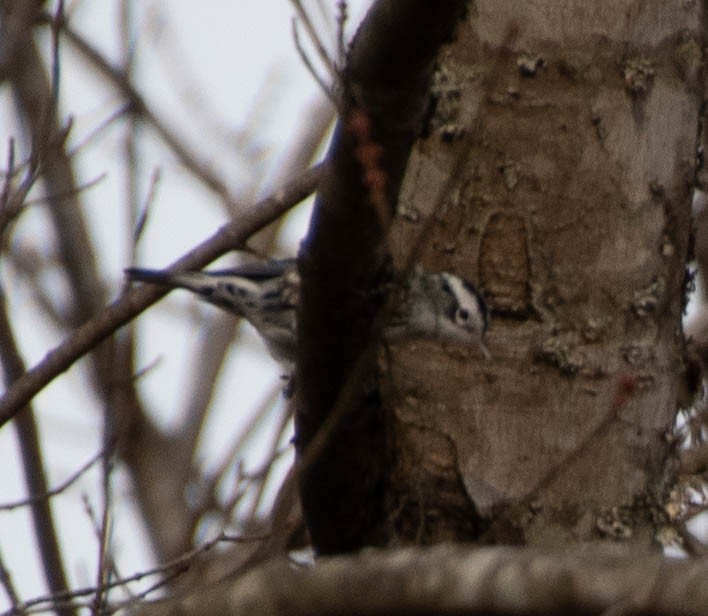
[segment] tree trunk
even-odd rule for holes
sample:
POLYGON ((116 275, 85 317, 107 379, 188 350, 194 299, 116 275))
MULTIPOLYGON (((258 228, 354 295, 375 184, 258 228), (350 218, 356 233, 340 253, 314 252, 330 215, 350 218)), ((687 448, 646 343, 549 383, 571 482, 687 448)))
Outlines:
MULTIPOLYGON (((648 550, 670 523, 666 503, 673 480, 672 430, 685 371, 681 316, 684 308, 692 197, 703 90, 702 6, 699 2, 555 1, 476 0, 449 47, 440 52, 433 85, 434 108, 409 161, 392 229, 384 238, 399 271, 417 263, 430 272, 449 270, 479 284, 492 311, 488 361, 479 350, 418 341, 379 350, 376 379, 366 364, 370 326, 334 316, 332 297, 350 301, 345 316, 356 315, 364 294, 352 287, 353 273, 371 273, 357 246, 379 248, 378 239, 337 241, 337 234, 382 230, 370 218, 335 208, 366 208, 355 154, 347 152, 345 108, 329 166, 309 236, 301 254, 303 278, 295 404, 301 502, 315 550, 333 554, 371 544, 430 544, 446 541, 535 544, 531 549, 436 547, 323 559, 311 571, 277 563, 194 595, 178 605, 183 613, 251 613, 257 604, 272 614, 276 603, 289 613, 439 613, 443 612, 554 613, 699 613, 706 600, 685 590, 703 575, 701 561, 670 562, 656 554, 640 559, 617 546, 568 551, 566 544, 615 539, 648 550)), ((413 23, 427 7, 432 31, 436 4, 424 1, 416 14, 405 1, 380 1, 368 18, 377 45, 362 37, 353 47, 388 69, 413 66, 397 36, 397 10, 413 23), (397 47, 393 59, 384 52, 382 41, 397 47)), ((374 126, 356 145, 374 145, 387 152, 379 108, 388 104, 373 87, 397 85, 387 74, 363 85, 349 65, 351 106, 374 126)), ((392 194, 398 193, 394 164, 380 164, 392 194)), ((398 103, 406 119, 418 117, 407 104, 404 95, 398 103)))
POLYGON ((677 394, 684 373, 681 325, 702 88, 701 3, 600 1, 593 4, 544 0, 525 5, 509 0, 478 0, 458 33, 456 41, 439 55, 433 91, 437 103, 425 138, 418 142, 408 167, 391 238, 397 264, 419 263, 428 271, 450 270, 479 284, 493 312, 487 341, 492 358, 486 361, 480 352, 420 342, 410 343, 382 356, 386 410, 389 415, 390 479, 385 508, 392 541, 432 543, 447 539, 521 543, 554 543, 613 538, 649 545, 666 518, 663 506, 672 480, 670 435, 677 410, 677 394))

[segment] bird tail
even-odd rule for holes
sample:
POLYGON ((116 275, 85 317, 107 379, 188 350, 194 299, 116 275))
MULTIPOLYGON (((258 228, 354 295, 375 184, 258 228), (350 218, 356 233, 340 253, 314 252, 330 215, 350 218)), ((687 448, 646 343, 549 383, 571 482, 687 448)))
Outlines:
POLYGON ((170 287, 177 287, 186 289, 203 296, 208 296, 215 285, 216 281, 206 273, 197 271, 191 272, 172 272, 161 270, 157 270, 131 267, 124 270, 127 277, 132 281, 142 282, 170 287))
POLYGON ((163 285, 171 285, 174 274, 159 270, 148 269, 133 267, 123 269, 126 277, 132 281, 144 282, 163 285))
POLYGON ((238 270, 172 272, 138 268, 127 268, 124 273, 131 280, 173 288, 181 288, 192 292, 203 300, 220 307, 239 316, 243 316, 252 322, 259 317, 259 310, 263 309, 265 305, 260 282, 234 273, 238 270))

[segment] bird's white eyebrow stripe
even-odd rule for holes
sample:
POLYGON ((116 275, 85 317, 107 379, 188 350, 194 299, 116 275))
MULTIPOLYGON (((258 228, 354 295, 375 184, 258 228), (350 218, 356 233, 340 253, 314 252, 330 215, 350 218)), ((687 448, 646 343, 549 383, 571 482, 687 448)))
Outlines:
POLYGON ((460 299, 466 296, 470 296, 470 291, 462 284, 461 280, 446 273, 443 275, 447 283, 453 292, 456 298, 460 299))
POLYGON ((484 322, 484 329, 486 329, 488 317, 482 300, 476 293, 474 287, 470 288, 472 283, 466 282, 462 279, 447 273, 443 273, 444 278, 459 301, 463 300, 466 296, 472 301, 465 303, 463 307, 481 317, 484 322))

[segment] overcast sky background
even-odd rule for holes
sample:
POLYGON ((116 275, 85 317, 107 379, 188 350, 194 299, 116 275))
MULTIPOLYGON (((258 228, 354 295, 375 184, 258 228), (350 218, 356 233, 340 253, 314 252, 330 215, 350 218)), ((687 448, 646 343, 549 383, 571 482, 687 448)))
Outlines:
MULTIPOLYGON (((235 194, 255 178, 261 185, 277 174, 284 147, 295 142, 312 105, 323 97, 296 53, 290 28, 294 10, 287 0, 248 2, 241 0, 168 1, 135 2, 135 80, 150 106, 226 180, 235 194), (256 165, 237 165, 234 153, 242 132, 256 130, 260 154, 256 165), (244 118, 255 118, 253 125, 244 125, 244 118)), ((153 171, 159 168, 161 176, 149 223, 138 247, 138 265, 164 267, 213 233, 228 217, 217 199, 199 185, 145 128, 141 194, 146 196, 153 171)), ((169 426, 184 406, 184 386, 199 333, 199 320, 212 308, 195 303, 187 294, 174 293, 140 317, 138 368, 159 362, 139 384, 147 406, 156 412, 162 426, 169 426), (194 313, 184 326, 183 312, 194 313)), ((130 264, 131 234, 125 210, 125 181, 121 169, 123 126, 120 122, 82 147, 77 157, 82 183, 107 175, 82 195, 97 246, 100 266, 116 297, 121 290, 123 268, 130 264)), ((101 449, 100 402, 90 396, 84 366, 77 365, 46 388, 34 401, 44 446, 50 486, 58 485, 101 449)), ((244 344, 253 352, 229 361, 215 403, 215 416, 222 419, 209 425, 204 437, 215 460, 238 432, 238 426, 278 382, 279 371, 249 330, 244 344), (234 400, 245 413, 234 418, 234 400)), ((85 495, 100 514, 100 472, 97 467, 52 502, 73 587, 94 585, 98 543, 82 500, 85 495)), ((82 144, 124 103, 118 93, 101 83, 66 43, 62 43, 60 106, 63 117, 72 116, 71 146, 82 144)), ((0 513, 0 552, 23 599, 45 593, 28 511, 24 509, 0 513)), ((64 339, 62 334, 36 316, 32 290, 0 262, 0 280, 8 297, 9 309, 27 366, 32 367, 64 339)), ((119 0, 67 0, 65 8, 72 25, 118 66, 121 46, 118 38, 119 0)), ((130 505, 129 486, 118 470, 115 476, 115 552, 121 575, 147 568, 144 533, 130 505)), ((0 431, 0 504, 23 499, 25 495, 14 431, 8 427, 0 431)), ((47 224, 40 207, 22 216, 12 235, 11 247, 47 254, 47 224)), ((0 151, 5 151, 9 136, 21 134, 13 124, 8 88, 0 90, 0 151)), ((283 252, 294 254, 310 213, 306 207, 293 215, 283 252)), ((350 2, 350 35, 369 1, 350 2)), ((48 278, 53 292, 62 293, 61 283, 48 278)), ((317 0, 307 0, 305 5, 317 16, 317 0)), ((0 590, 0 613, 10 605, 0 590)), ((322 2, 334 13, 334 0, 322 2)))
MULTIPOLYGON (((235 194, 255 178, 262 185, 277 174, 286 149, 306 126, 308 110, 323 97, 296 53, 291 33, 292 5, 286 0, 199 0, 140 0, 135 3, 135 80, 151 107, 227 181, 235 194), (234 155, 242 133, 256 130, 260 154, 256 164, 238 164, 234 155)), ((163 267, 210 236, 228 218, 217 198, 197 184, 146 128, 140 193, 145 197, 155 168, 162 174, 149 222, 138 249, 137 265, 163 267)), ((139 318, 138 368, 156 364, 140 382, 142 397, 164 427, 175 422, 184 403, 186 377, 191 371, 201 321, 213 308, 194 302, 186 293, 173 293, 139 318)), ((117 297, 123 283, 122 269, 131 264, 131 234, 125 209, 124 177, 121 171, 123 124, 103 132, 76 155, 82 183, 107 175, 82 196, 97 244, 101 269, 117 297)), ((77 365, 46 388, 33 402, 42 434, 50 486, 61 483, 101 449, 101 404, 90 395, 84 366, 77 365)), ((231 442, 239 426, 278 383, 279 371, 250 330, 244 327, 248 351, 228 361, 215 403, 215 421, 208 425, 205 437, 213 463, 231 442), (235 405, 244 413, 234 416, 235 405)), ((100 471, 95 468, 53 502, 72 587, 94 585, 98 542, 82 501, 85 494, 100 513, 100 471)), ((62 43, 61 112, 73 119, 70 144, 81 144, 124 103, 119 94, 96 80, 92 71, 62 43)), ((0 511, 0 553, 24 599, 45 593, 28 511, 23 509, 11 512, 0 511)), ((62 334, 36 316, 32 291, 0 261, 0 277, 27 367, 33 366, 63 339, 62 334)), ((118 65, 119 61, 118 21, 120 0, 66 0, 70 23, 118 65)), ((119 469, 115 476, 115 553, 121 574, 126 575, 149 567, 142 528, 130 505, 129 486, 119 469)), ((26 498, 13 429, 0 429, 0 504, 26 498)), ((24 215, 12 234, 12 247, 47 254, 47 224, 40 207, 24 215)), ((5 152, 9 136, 20 134, 13 122, 8 88, 0 90, 0 153, 5 152)), ((309 217, 308 207, 294 213, 282 254, 294 254, 309 217)), ((349 36, 370 0, 350 1, 349 36)), ((317 16, 317 0, 306 0, 305 5, 317 16)), ((58 281, 46 280, 59 295, 64 291, 58 281)), ((0 590, 0 613, 10 605, 0 590)), ((335 0, 321 0, 334 13, 335 0)))

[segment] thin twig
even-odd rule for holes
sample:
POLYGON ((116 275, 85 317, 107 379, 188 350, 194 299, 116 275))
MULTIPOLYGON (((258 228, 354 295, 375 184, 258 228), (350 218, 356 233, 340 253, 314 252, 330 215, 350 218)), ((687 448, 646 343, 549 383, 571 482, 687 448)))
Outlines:
POLYGON ((280 393, 280 388, 273 388, 266 395, 258 410, 253 415, 248 424, 244 427, 239 435, 233 442, 229 450, 222 458, 222 460, 211 474, 210 478, 205 478, 204 483, 210 493, 215 492, 218 485, 221 482, 229 468, 234 464, 235 459, 239 452, 243 450, 247 442, 262 425, 269 416, 277 397, 280 393))
POLYGON ((348 6, 346 1, 340 0, 337 4, 337 15, 336 19, 337 25, 337 40, 338 58, 337 62, 341 68, 343 67, 346 60, 346 52, 345 29, 346 23, 348 16, 347 10, 348 6))
POLYGON ((4 210, 9 199, 10 190, 15 172, 15 147, 14 138, 10 137, 8 141, 7 164, 7 168, 5 172, 5 178, 3 184, 2 191, 0 191, 0 211, 4 210))
MULTIPOLYGON (((111 581, 102 588, 102 592, 112 589, 122 587, 134 582, 140 581, 147 577, 164 574, 176 571, 181 574, 187 570, 195 558, 213 549, 216 545, 224 543, 249 543, 265 541, 269 538, 270 534, 265 534, 249 536, 236 536, 223 533, 215 538, 187 552, 156 567, 135 573, 129 576, 111 581)), ((45 604, 52 608, 60 602, 76 598, 94 595, 97 589, 93 585, 61 593, 57 593, 28 600, 24 604, 26 608, 33 608, 45 604)), ((170 578, 161 580, 161 584, 155 586, 153 590, 163 586, 175 576, 170 576, 170 578)), ((10 616, 14 611, 3 612, 0 616, 10 616)))
MULTIPOLYGON (((83 492, 81 496, 82 503, 88 519, 91 525, 99 546, 102 544, 102 522, 100 522, 87 493, 83 492)), ((104 579, 104 574, 102 569, 106 568, 118 579, 122 578, 120 577, 117 566, 113 558, 105 558, 103 563, 99 563, 99 573, 98 577, 100 586, 96 588, 102 593, 107 589, 108 579, 104 579)), ((92 603, 96 603, 96 597, 93 597, 92 603)))
POLYGON ((64 19, 64 0, 59 0, 53 18, 50 23, 51 37, 51 109, 47 117, 54 117, 58 106, 61 71, 61 66, 59 60, 59 39, 60 25, 64 19))
POLYGON ((77 50, 97 68, 99 73, 117 87, 130 102, 134 113, 138 113, 156 132, 174 153, 188 171, 192 173, 195 177, 227 203, 233 205, 231 194, 225 182, 214 173, 208 166, 201 162, 185 143, 154 113, 137 90, 129 80, 123 70, 115 67, 94 47, 87 40, 74 30, 64 21, 61 25, 65 36, 77 50))
POLYGON ((247 520, 255 519, 256 514, 263 501, 265 490, 271 476, 275 464, 290 447, 279 449, 279 445, 292 417, 289 405, 283 405, 278 423, 276 429, 272 430, 272 437, 266 462, 255 488, 255 494, 252 498, 250 507, 246 517, 247 520))
MULTIPOLYGON (((38 500, 31 505, 31 514, 45 580, 49 588, 54 592, 64 592, 69 588, 55 523, 48 501, 44 498, 38 500)), ((15 422, 21 453, 22 464, 27 492, 32 495, 45 495, 48 491, 43 452, 40 443, 37 425, 32 407, 23 405, 22 412, 15 422)), ((0 360, 6 383, 13 383, 24 373, 24 363, 19 353, 10 321, 5 306, 4 297, 0 295, 0 360)), ((66 609, 58 611, 62 616, 72 616, 76 612, 70 605, 66 609)))
MULTIPOLYGON (((246 486, 234 495, 230 500, 224 503, 222 509, 230 515, 232 515, 234 511, 245 495, 251 493, 255 485, 256 493, 255 498, 260 498, 260 492, 259 488, 267 479, 275 463, 285 455, 291 447, 288 446, 275 450, 271 456, 258 468, 253 471, 241 474, 241 482, 246 486)), ((251 522, 257 522, 254 516, 255 508, 246 515, 241 521, 247 525, 251 522)))
MULTIPOLYGON (((183 453, 180 468, 175 468, 175 474, 182 477, 182 482, 187 483, 194 479, 194 468, 199 465, 197 459, 199 444, 201 436, 224 364, 233 343, 239 320, 232 315, 218 314, 201 329, 198 353, 195 355, 190 377, 189 392, 185 397, 187 402, 182 413, 184 420, 176 437, 180 444, 180 449, 183 453)), ((200 478, 200 485, 204 483, 200 478)))
MULTIPOLYGON (((114 302, 75 330, 67 339, 51 351, 36 366, 12 383, 0 400, 0 427, 9 421, 42 389, 88 351, 166 294, 166 290, 145 286, 125 292, 114 302)), ((318 165, 307 170, 284 187, 252 207, 244 210, 236 219, 222 227, 208 239, 172 264, 171 269, 200 269, 223 254, 240 246, 252 235, 311 194, 319 182, 322 166, 318 165)))
POLYGON ((71 159, 79 152, 95 141, 99 137, 108 129, 113 127, 118 120, 127 114, 132 110, 132 105, 129 103, 123 103, 97 125, 80 141, 74 145, 68 150, 67 154, 71 159))
POLYGON ((133 233, 133 249, 137 246, 141 238, 149 218, 149 216, 156 198, 158 186, 161 178, 161 170, 159 167, 153 170, 150 181, 148 192, 145 198, 144 203, 137 214, 134 232, 133 233))
MULTIPOLYGON (((27 127, 32 146, 32 154, 41 170, 42 181, 48 195, 71 191, 76 185, 76 173, 66 151, 65 143, 71 128, 70 122, 62 126, 51 105, 53 85, 47 76, 46 63, 40 51, 38 43, 29 32, 23 54, 23 70, 13 75, 12 84, 22 119, 27 127)), ((57 241, 57 249, 70 291, 67 306, 74 319, 82 321, 96 314, 106 302, 106 290, 104 282, 99 274, 93 246, 79 199, 75 198, 61 204, 52 202, 46 210, 57 241)), ((104 385, 108 375, 106 355, 99 352, 94 358, 94 370, 92 374, 104 385)))
POLYGON ((40 170, 40 164, 34 148, 27 165, 27 169, 23 180, 14 192, 12 190, 12 177, 14 174, 14 168, 9 167, 15 163, 14 158, 14 142, 11 138, 8 155, 8 169, 6 175, 6 182, 3 188, 3 192, 0 213, 0 237, 8 226, 24 209, 26 205, 26 198, 34 184, 39 176, 40 170))
POLYGON ((56 263, 56 255, 40 255, 36 248, 15 245, 12 250, 7 253, 6 258, 12 265, 18 276, 24 279, 32 292, 39 311, 47 321, 53 323, 60 331, 70 329, 77 324, 71 320, 71 314, 65 305, 60 303, 55 290, 52 286, 46 284, 45 273, 59 270, 60 265, 56 263))
POLYGON ((56 192, 50 195, 41 196, 33 199, 29 199, 25 200, 24 207, 26 208, 32 206, 37 205, 51 201, 53 203, 59 203, 64 200, 74 197, 96 186, 104 180, 108 175, 105 171, 96 177, 74 187, 69 190, 56 192))
POLYGON ((295 46, 300 57, 307 70, 324 93, 332 102, 336 107, 338 105, 335 93, 332 86, 326 83, 316 70, 303 47, 299 37, 297 18, 292 18, 292 33, 295 46))
MULTIPOLYGON (((112 522, 111 478, 112 462, 111 455, 107 453, 103 458, 101 483, 102 489, 102 509, 101 522, 99 530, 99 554, 96 578, 97 590, 93 600, 93 613, 97 616, 104 613, 104 609, 108 599, 108 592, 103 593, 102 588, 109 583, 115 564, 111 554, 112 522)), ((104 426, 104 446, 112 440, 110 423, 106 422, 104 426)))
POLYGON ((329 73, 332 80, 336 81, 338 77, 336 66, 330 57, 321 40, 309 16, 300 0, 290 0, 296 10, 300 19, 304 25, 310 39, 321 61, 329 73))
POLYGON ((221 531, 229 522, 228 516, 249 490, 250 482, 245 480, 241 462, 237 457, 244 448, 248 441, 268 416, 276 395, 279 395, 279 390, 274 388, 268 395, 245 427, 234 441, 228 451, 213 471, 209 472, 208 476, 200 478, 199 482, 201 501, 196 508, 195 522, 206 513, 215 510, 219 512, 221 531), (236 478, 229 482, 233 487, 232 493, 224 499, 220 500, 217 494, 217 489, 227 473, 232 466, 236 466, 236 478))
MULTIPOLYGON (((154 200, 160 173, 159 168, 153 171, 148 192, 142 209, 139 202, 139 184, 141 164, 138 137, 139 119, 134 113, 130 113, 127 119, 127 124, 123 142, 124 160, 125 158, 124 173, 127 207, 131 223, 130 227, 133 231, 130 262, 135 263, 137 246, 147 219, 149 210, 154 200)), ((132 83, 134 75, 135 53, 134 40, 135 34, 133 9, 134 5, 133 0, 121 0, 120 5, 120 27, 121 61, 122 71, 128 81, 132 83)), ((132 342, 128 345, 132 348, 132 342)))
POLYGON ((31 506, 38 502, 45 500, 62 493, 71 486, 92 466, 105 455, 102 450, 93 456, 85 463, 64 481, 55 487, 46 491, 45 493, 35 495, 29 498, 4 504, 0 504, 0 511, 10 511, 22 507, 31 506))
POLYGON ((9 570, 5 567, 4 560, 0 552, 0 584, 4 589, 9 599, 14 613, 20 615, 25 613, 24 608, 20 599, 19 594, 16 589, 9 570))

